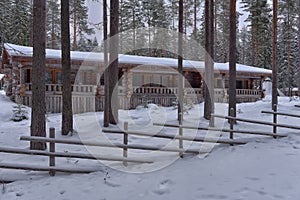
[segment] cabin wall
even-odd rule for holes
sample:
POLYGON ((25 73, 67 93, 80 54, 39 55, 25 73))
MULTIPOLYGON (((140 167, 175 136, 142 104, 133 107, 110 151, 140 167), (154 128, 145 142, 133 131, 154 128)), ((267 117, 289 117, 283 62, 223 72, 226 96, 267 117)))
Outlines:
MULTIPOLYGON (((172 106, 177 100, 178 71, 173 67, 144 65, 140 66, 125 64, 120 64, 118 90, 119 98, 119 105, 121 109, 130 109, 142 104, 149 103, 159 104, 165 106, 172 106)), ((74 113, 100 111, 104 109, 104 85, 103 66, 99 63, 76 61, 72 61, 72 69, 71 78, 73 94, 73 107, 74 113)), ((31 106, 31 101, 32 95, 31 90, 32 64, 29 57, 24 60, 5 59, 9 62, 3 66, 3 70, 7 77, 6 81, 7 93, 16 102, 31 106)), ((61 112, 62 104, 62 88, 61 83, 62 69, 59 60, 47 60, 46 73, 46 92, 47 112, 61 112)), ((238 83, 237 98, 237 102, 242 102, 255 101, 260 99, 259 86, 263 77, 240 73, 237 79, 238 83)), ((202 87, 203 83, 202 74, 194 69, 184 71, 185 80, 184 85, 184 99, 185 103, 198 103, 203 101, 202 87)), ((228 102, 228 72, 219 72, 215 77, 215 102, 228 102)))

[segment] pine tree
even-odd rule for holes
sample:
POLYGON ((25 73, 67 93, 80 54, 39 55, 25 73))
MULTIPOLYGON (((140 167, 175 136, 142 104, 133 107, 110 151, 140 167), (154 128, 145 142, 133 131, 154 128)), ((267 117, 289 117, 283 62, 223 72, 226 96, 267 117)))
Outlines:
MULTIPOLYGON (((46 60, 45 56, 46 54, 45 50, 46 46, 45 44, 46 32, 46 12, 45 14, 46 6, 46 0, 34 0, 33 5, 34 10, 33 21, 33 56, 32 79, 32 102, 31 125, 31 136, 46 137, 46 131, 45 116, 46 112, 45 91, 45 70, 46 60)), ((46 145, 45 142, 31 142, 30 147, 31 149, 42 150, 46 149, 46 145)))
POLYGON ((59 0, 47 0, 47 18, 46 22, 47 26, 46 25, 47 37, 47 47, 49 47, 53 49, 58 49, 60 45, 60 38, 61 38, 60 34, 61 30, 60 21, 60 7, 59 0))
POLYGON ((110 35, 111 39, 109 41, 109 63, 110 63, 108 67, 109 69, 109 93, 106 95, 109 95, 111 104, 109 114, 109 122, 112 124, 117 124, 118 122, 118 110, 119 106, 118 94, 118 90, 114 90, 116 89, 114 88, 118 86, 118 66, 119 62, 118 60, 119 34, 118 36, 119 30, 119 0, 110 0, 110 35))
POLYGON ((298 71, 297 60, 297 44, 294 39, 297 38, 297 17, 298 13, 297 6, 297 2, 294 0, 283 0, 279 2, 278 7, 279 21, 278 44, 278 57, 277 62, 278 60, 278 86, 284 90, 288 89, 288 95, 291 95, 291 88, 296 86, 295 72, 298 71))
POLYGON ((32 14, 31 5, 29 1, 27 0, 12 0, 11 3, 10 7, 7 11, 6 9, 7 14, 6 14, 8 18, 7 17, 8 22, 5 24, 8 25, 4 28, 7 29, 6 34, 6 40, 11 43, 28 46, 31 44, 31 38, 30 31, 27 31, 33 28, 29 26, 32 24, 32 14))
POLYGON ((272 39, 271 30, 272 32, 271 25, 271 16, 270 14, 271 10, 267 0, 258 0, 254 1, 250 0, 242 0, 243 7, 245 11, 249 12, 249 15, 246 21, 250 22, 251 40, 251 51, 252 63, 246 63, 252 65, 259 67, 266 67, 270 68, 271 64, 271 54, 272 50, 271 49, 272 39))
POLYGON ((77 48, 78 38, 84 38, 88 35, 94 34, 94 32, 93 28, 89 28, 88 23, 88 9, 85 3, 87 1, 83 0, 70 0, 70 9, 71 7, 70 14, 70 23, 72 24, 73 30, 73 50, 75 50, 76 52, 77 48))
POLYGON ((144 46, 145 40, 145 36, 143 32, 141 30, 144 26, 142 15, 142 8, 141 1, 135 0, 121 0, 120 3, 120 51, 124 53, 134 54, 138 54, 137 50, 144 46))
POLYGON ((148 32, 148 45, 149 55, 152 56, 161 56, 162 52, 159 50, 165 48, 167 44, 167 41, 165 40, 166 36, 166 31, 161 31, 161 27, 167 29, 170 25, 170 16, 167 11, 167 7, 164 2, 163 0, 142 0, 143 23, 147 24, 148 32), (156 47, 152 50, 151 47, 156 47))
POLYGON ((11 1, 13 0, 10 0, 6 1, 1 1, 0 4, 0 43, 1 41, 0 49, 2 53, 2 49, 3 43, 7 42, 8 30, 7 32, 9 25, 9 20, 8 22, 9 16, 9 12, 10 6, 7 5, 11 5, 11 1))
POLYGON ((62 135, 66 135, 73 132, 73 122, 72 101, 71 78, 71 69, 70 46, 70 37, 69 16, 70 18, 69 9, 69 1, 63 0, 61 0, 61 26, 62 32, 61 31, 62 60, 62 67, 63 71, 62 78, 63 88, 62 99, 63 103, 62 110, 62 135))

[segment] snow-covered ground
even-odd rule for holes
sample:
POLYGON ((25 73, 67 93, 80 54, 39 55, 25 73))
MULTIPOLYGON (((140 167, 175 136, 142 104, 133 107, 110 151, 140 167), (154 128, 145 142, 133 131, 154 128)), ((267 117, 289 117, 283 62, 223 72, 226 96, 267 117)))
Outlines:
MULTIPOLYGON (((88 174, 71 174, 59 173, 54 177, 50 177, 47 172, 40 172, 0 169, 0 181, 14 181, 13 183, 1 185, 0 200, 7 200, 37 200, 41 199, 48 200, 79 200, 83 199, 92 200, 122 200, 126 199, 135 200, 150 200, 154 199, 171 200, 177 199, 212 200, 226 199, 224 200, 253 199, 265 200, 272 199, 299 199, 300 193, 300 131, 284 129, 279 129, 279 133, 289 133, 288 137, 276 139, 269 137, 248 136, 235 134, 235 138, 250 137, 252 142, 242 146, 186 144, 195 149, 207 149, 214 147, 211 153, 198 156, 192 155, 186 155, 181 159, 174 153, 143 152, 136 150, 129 150, 129 157, 133 156, 154 160, 155 164, 130 164, 124 168, 121 162, 105 162, 77 159, 57 158, 57 166, 72 167, 83 167, 96 169, 99 171, 88 174)), ((172 108, 162 108, 151 104, 148 108, 141 108, 129 111, 120 111, 120 128, 125 120, 129 122, 129 130, 136 130, 154 133, 176 134, 178 130, 170 128, 153 127, 152 122, 161 122, 176 123, 176 110, 172 108)), ((79 139, 95 141, 122 142, 122 136, 118 135, 101 134, 102 113, 87 113, 75 115, 75 127, 78 132, 71 136, 60 136, 61 114, 48 114, 47 119, 47 128, 55 127, 57 131, 57 138, 79 139)), ((29 146, 28 142, 19 140, 19 136, 29 136, 30 120, 15 122, 10 121, 14 104, 1 91, 0 96, 0 147, 16 147, 25 149, 29 146)), ((238 117, 267 121, 272 122, 272 116, 265 114, 261 114, 261 110, 271 110, 270 101, 261 101, 254 103, 238 104, 238 117)), ((16 155, 0 153, 0 162, 11 163, 23 163, 48 166, 48 157, 16 155)), ((57 145, 57 151, 62 151, 111 155, 122 155, 122 151, 117 149, 99 148, 87 148, 80 146, 57 145)), ((171 141, 160 139, 132 136, 128 139, 130 144, 155 145, 161 147, 177 146, 179 141, 171 141)), ((204 105, 200 104, 189 111, 184 118, 184 124, 208 126, 208 122, 200 116, 204 105)), ((279 111, 300 114, 300 109, 293 106, 300 103, 299 99, 279 98, 279 111)), ((240 122, 235 128, 246 130, 271 131, 272 127, 254 125, 240 122)), ((287 117, 279 117, 279 122, 295 125, 299 124, 299 119, 287 117)), ((196 132, 184 130, 184 135, 208 136, 212 133, 202 131, 196 132)), ((226 114, 227 109, 225 104, 216 104, 216 111, 220 114, 226 114)), ((229 127, 226 122, 217 120, 218 127, 229 127)), ((228 134, 223 133, 220 137, 228 139, 228 134)))

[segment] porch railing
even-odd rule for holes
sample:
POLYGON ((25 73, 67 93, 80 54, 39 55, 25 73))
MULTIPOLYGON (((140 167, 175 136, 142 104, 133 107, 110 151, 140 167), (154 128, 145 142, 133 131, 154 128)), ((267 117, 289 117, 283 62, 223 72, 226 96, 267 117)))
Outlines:
MULTIPOLYGON (((97 86, 91 85, 72 85, 72 92, 75 93, 89 93, 96 94, 97 88, 97 86)), ((63 86, 60 84, 46 84, 46 92, 51 93, 51 92, 57 94, 63 93, 62 92, 63 86)), ((32 91, 32 85, 33 84, 29 83, 25 85, 25 88, 27 93, 32 91)))

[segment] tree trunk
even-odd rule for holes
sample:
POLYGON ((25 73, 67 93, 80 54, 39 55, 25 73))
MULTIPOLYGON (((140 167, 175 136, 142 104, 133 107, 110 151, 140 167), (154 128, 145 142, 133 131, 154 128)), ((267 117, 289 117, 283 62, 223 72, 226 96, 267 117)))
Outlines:
POLYGON ((74 36, 73 45, 73 50, 76 51, 77 49, 77 20, 76 16, 77 18, 76 13, 76 3, 74 0, 74 8, 73 13, 74 11, 73 16, 74 14, 73 29, 73 38, 74 36))
MULTIPOLYGON (((300 14, 298 17, 298 65, 300 65, 300 14)), ((297 82, 298 80, 297 86, 298 84, 298 95, 300 95, 300 70, 298 73, 298 78, 297 82)), ((300 9, 300 1, 298 1, 298 9, 300 9)))
POLYGON ((194 41, 196 44, 197 38, 197 0, 194 0, 194 32, 193 30, 194 34, 194 41))
POLYGON ((135 13, 135 9, 133 9, 132 13, 133 11, 133 45, 134 55, 136 55, 136 24, 135 13))
POLYGON ((183 72, 183 45, 182 47, 183 39, 183 0, 179 0, 179 23, 178 28, 179 26, 178 39, 178 118, 179 124, 182 124, 183 114, 183 72))
POLYGON ((254 33, 255 35, 254 27, 254 23, 253 21, 255 20, 252 20, 251 23, 251 51, 252 65, 255 66, 255 37, 254 33))
POLYGON ((118 50, 119 40, 118 36, 119 30, 118 32, 119 26, 119 0, 110 0, 110 31, 109 58, 109 70, 110 76, 109 83, 110 81, 109 88, 109 93, 111 100, 111 112, 109 112, 109 120, 111 124, 117 124, 118 122, 118 109, 119 105, 118 96, 118 50))
POLYGON ((214 75, 214 34, 214 4, 213 0, 205 0, 205 28, 206 42, 205 46, 206 50, 205 59, 205 70, 204 81, 205 79, 204 86, 204 97, 205 101, 204 108, 204 118, 206 119, 210 119, 211 117, 211 113, 214 113, 214 87, 213 83, 214 75))
POLYGON ((107 4, 106 0, 103 0, 103 27, 104 53, 104 82, 105 80, 104 86, 105 92, 104 90, 105 96, 104 117, 104 127, 108 127, 109 125, 109 112, 111 105, 111 103, 109 94, 109 78, 108 59, 108 51, 107 42, 108 37, 107 28, 107 4))
POLYGON ((55 43, 55 27, 54 29, 55 25, 54 18, 54 14, 52 11, 51 15, 51 19, 52 17, 51 22, 51 27, 52 25, 51 30, 51 48, 54 49, 56 48, 55 43))
POLYGON ((230 0, 230 43, 229 62, 229 106, 228 115, 230 115, 230 109, 233 108, 234 110, 234 116, 236 116, 236 0, 230 0))
POLYGON ((62 109, 62 135, 66 135, 70 132, 73 132, 73 122, 72 103, 71 78, 71 72, 70 49, 70 35, 69 18, 70 14, 69 9, 69 1, 63 0, 61 0, 61 34, 62 56, 62 81, 63 87, 62 98, 63 102, 62 109))
POLYGON ((288 96, 291 97, 291 40, 290 42, 291 38, 290 33, 291 29, 291 25, 289 11, 288 13, 288 42, 287 40, 288 44, 288 77, 287 75, 288 83, 288 96))
MULTIPOLYGON (((45 25, 46 21, 46 0, 34 0, 33 7, 33 58, 32 81, 32 102, 31 125, 31 136, 35 136, 46 137, 46 129, 45 116, 46 112, 45 91, 45 78, 46 54, 45 50, 46 46, 46 29, 45 25)), ((46 142, 30 142, 30 149, 41 150, 46 150, 46 142)))
POLYGON ((216 52, 217 46, 217 42, 218 38, 217 31, 217 5, 218 1, 216 0, 215 0, 214 13, 214 58, 216 62, 218 62, 217 59, 217 50, 216 52))
POLYGON ((277 95, 278 97, 277 88, 277 21, 278 13, 277 15, 278 5, 278 0, 273 0, 273 37, 272 56, 272 106, 271 104, 272 109, 274 108, 273 105, 278 104, 278 102, 277 95))

